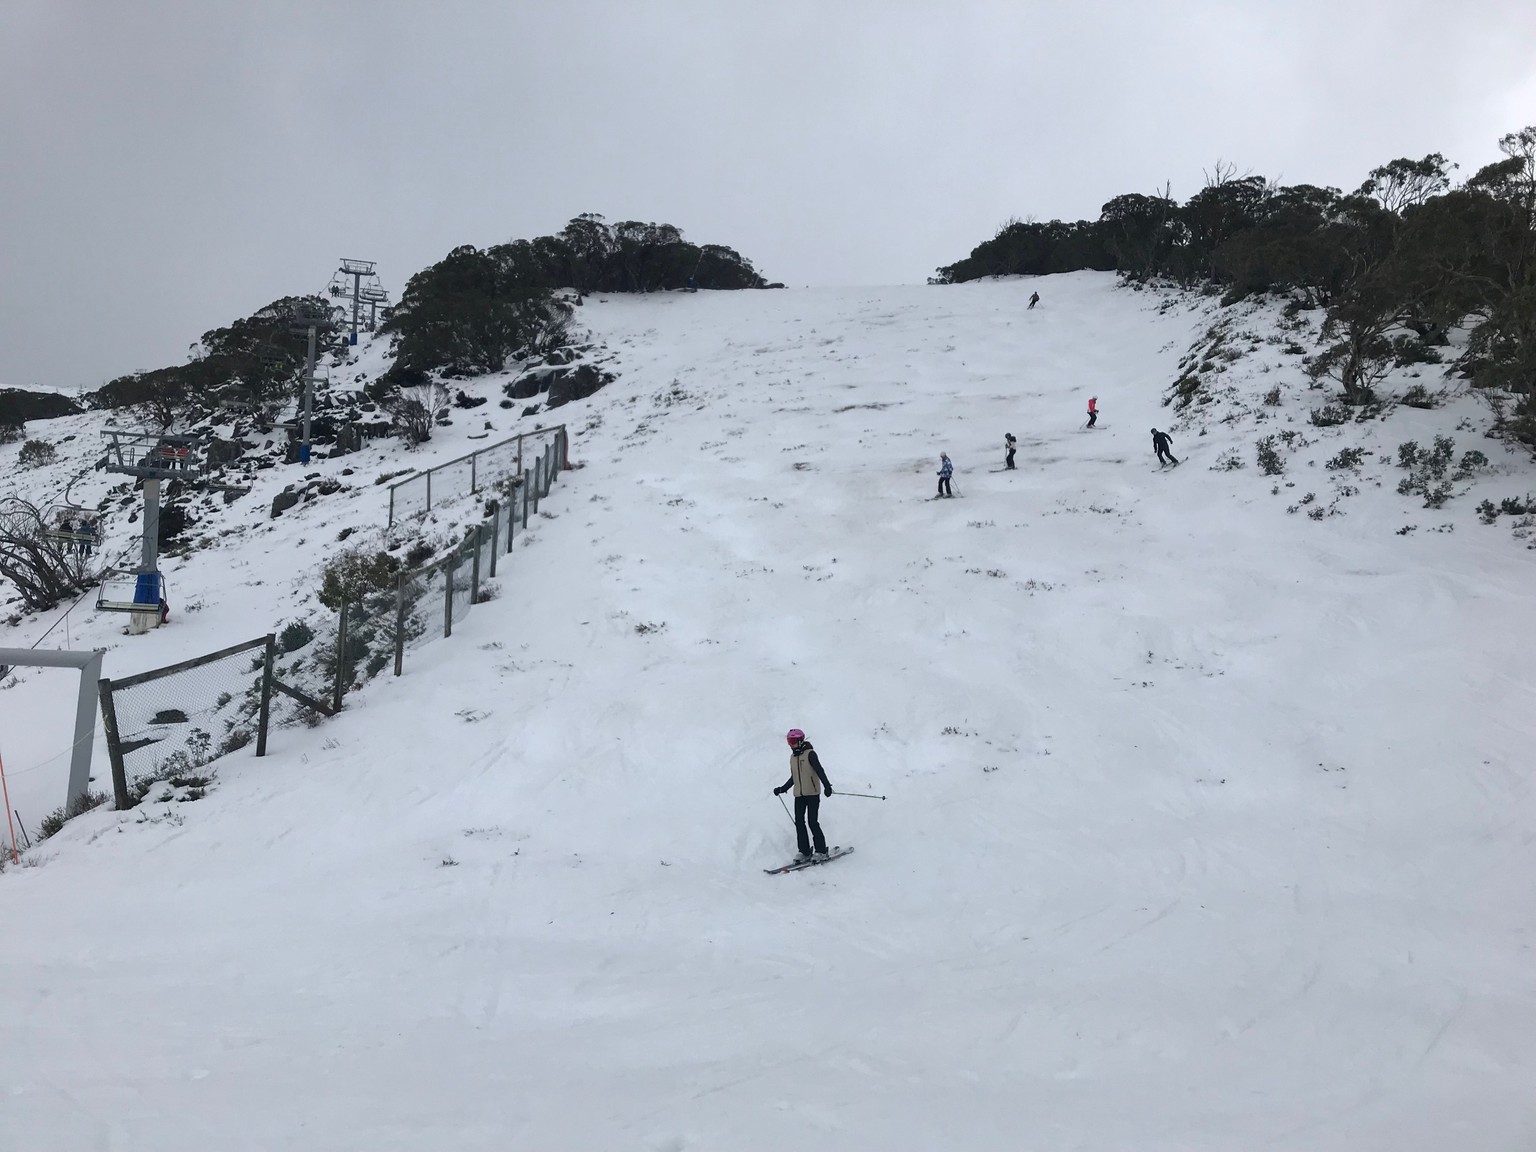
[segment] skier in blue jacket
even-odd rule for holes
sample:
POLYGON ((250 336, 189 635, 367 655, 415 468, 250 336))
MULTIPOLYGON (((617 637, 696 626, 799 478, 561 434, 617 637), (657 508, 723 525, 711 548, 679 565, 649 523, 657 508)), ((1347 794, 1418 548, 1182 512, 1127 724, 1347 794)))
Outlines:
POLYGON ((946 453, 941 453, 941 465, 938 474, 938 496, 953 496, 950 484, 953 468, 952 462, 946 453))

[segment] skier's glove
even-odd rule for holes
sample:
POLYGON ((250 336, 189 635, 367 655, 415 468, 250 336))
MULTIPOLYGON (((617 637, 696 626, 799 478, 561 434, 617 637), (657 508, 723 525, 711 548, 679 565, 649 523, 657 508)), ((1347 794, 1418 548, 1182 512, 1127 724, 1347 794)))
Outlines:
POLYGON ((783 786, 779 786, 781 787, 776 787, 773 791, 775 795, 782 795, 787 789, 783 786))
POLYGON ((829 797, 833 794, 833 789, 829 784, 825 789, 825 795, 829 797))

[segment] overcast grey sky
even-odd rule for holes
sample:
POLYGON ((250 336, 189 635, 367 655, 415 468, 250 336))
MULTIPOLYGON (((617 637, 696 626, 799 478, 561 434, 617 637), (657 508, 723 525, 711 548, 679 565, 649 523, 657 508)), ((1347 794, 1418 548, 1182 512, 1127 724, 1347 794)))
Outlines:
POLYGON ((1045 3, 969 0, 721 0, 717 2, 346 0, 0 0, 0 384, 97 385, 118 374, 180 361, 200 334, 286 294, 320 290, 341 256, 375 259, 390 292, 453 247, 551 233, 579 211, 677 224, 693 241, 730 243, 788 285, 916 282, 966 253, 1010 216, 1092 218, 1110 196, 1162 186, 1186 198, 1218 157, 1283 180, 1352 187, 1382 161, 1440 150, 1468 173, 1496 157, 1497 137, 1536 121, 1536 3, 1522 2, 1115 0, 1045 3))

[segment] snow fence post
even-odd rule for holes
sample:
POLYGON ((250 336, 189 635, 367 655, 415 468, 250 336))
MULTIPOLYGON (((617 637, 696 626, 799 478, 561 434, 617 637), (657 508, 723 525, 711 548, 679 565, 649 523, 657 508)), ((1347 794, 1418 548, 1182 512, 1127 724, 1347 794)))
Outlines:
POLYGON ((332 695, 332 709, 334 713, 341 711, 345 680, 345 664, 347 648, 347 633, 349 621, 349 603, 343 600, 339 608, 338 632, 332 695))
POLYGON ((500 549, 500 524, 501 514, 499 501, 492 501, 491 534, 491 546, 489 550, 489 567, 488 578, 495 578, 497 570, 497 559, 500 549))
POLYGON ((116 810, 123 811, 132 807, 128 792, 125 768, 121 747, 110 678, 103 678, 98 681, 98 692, 113 781, 116 810))
POLYGON ((256 756, 261 757, 265 756, 270 722, 270 705, 274 675, 275 649, 275 634, 269 633, 266 637, 266 643, 263 667, 261 698, 259 711, 256 756))
POLYGON ((406 609, 405 604, 405 587, 409 573, 401 572, 398 578, 394 646, 394 675, 398 677, 403 674, 403 659, 406 609))
POLYGON ((480 561, 484 529, 483 522, 475 525, 468 539, 473 545, 471 576, 471 586, 470 605, 478 604, 481 578, 480 561))
POLYGON ((443 563, 442 567, 445 578, 444 609, 444 638, 450 637, 452 630, 452 604, 454 581, 454 574, 457 563, 457 548, 443 563))

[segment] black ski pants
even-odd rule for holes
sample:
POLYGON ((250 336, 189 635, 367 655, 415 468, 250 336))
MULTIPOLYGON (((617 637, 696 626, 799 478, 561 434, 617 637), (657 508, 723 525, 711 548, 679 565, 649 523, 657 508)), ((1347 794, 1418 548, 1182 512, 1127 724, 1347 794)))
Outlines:
POLYGON ((1092 410, 1088 412, 1088 420, 1086 426, 1088 428, 1092 428, 1095 426, 1098 414, 1096 410, 1092 410))
POLYGON ((796 796, 794 807, 798 851, 802 854, 809 854, 812 850, 812 837, 815 852, 827 852, 825 837, 818 820, 820 795, 796 796), (806 832, 809 823, 810 837, 806 832))
POLYGON ((1161 464, 1165 464, 1170 462, 1176 465, 1180 462, 1173 455, 1169 449, 1160 445, 1156 450, 1158 459, 1161 464))
POLYGON ((940 476, 938 483, 938 495, 943 496, 952 496, 953 494, 950 488, 950 477, 946 476, 940 476))
POLYGON ((1012 447, 1008 447, 1006 454, 1005 463, 1005 468, 1012 469, 1016 467, 1014 462, 1015 458, 1016 449, 1012 447))

